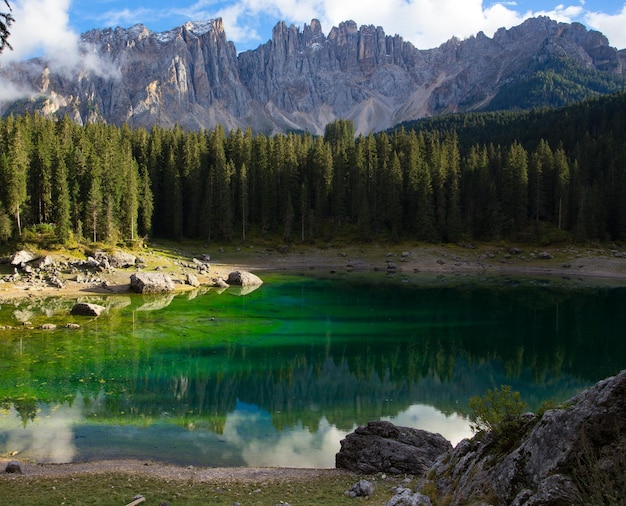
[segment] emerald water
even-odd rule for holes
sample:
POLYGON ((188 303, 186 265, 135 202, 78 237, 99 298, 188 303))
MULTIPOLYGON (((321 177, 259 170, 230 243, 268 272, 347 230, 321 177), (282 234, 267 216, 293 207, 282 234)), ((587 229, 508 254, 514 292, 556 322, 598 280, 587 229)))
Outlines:
POLYGON ((333 467, 340 440, 358 425, 377 418, 441 433, 454 443, 471 434, 466 416, 468 398, 505 383, 513 386, 534 410, 545 400, 564 401, 600 379, 614 374, 626 366, 626 288, 563 286, 553 280, 453 280, 352 273, 330 275, 325 279, 283 274, 265 275, 265 285, 251 292, 211 290, 158 298, 130 295, 80 298, 109 307, 106 314, 96 319, 69 316, 76 299, 23 300, 1 305, 0 324, 14 327, 0 332, 0 454, 40 462, 65 462, 117 458, 132 458, 200 466, 260 466, 333 467), (57 323, 57 330, 37 330, 42 323, 57 323), (80 323, 78 331, 60 327, 68 322, 80 323))

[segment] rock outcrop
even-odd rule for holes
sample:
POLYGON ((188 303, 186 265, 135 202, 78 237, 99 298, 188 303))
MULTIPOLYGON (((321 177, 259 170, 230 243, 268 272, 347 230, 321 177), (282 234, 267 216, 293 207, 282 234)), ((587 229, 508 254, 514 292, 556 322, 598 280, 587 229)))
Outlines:
POLYGON ((361 473, 387 472, 395 474, 406 473, 420 475, 427 471, 439 456, 451 450, 453 445, 441 435, 417 429, 396 426, 390 422, 382 421, 373 421, 364 426, 358 428, 341 441, 341 449, 336 455, 336 467, 350 470, 361 473))
POLYGON ((271 40, 255 49, 238 54, 234 45, 228 41, 221 19, 186 24, 162 33, 154 33, 141 24, 128 28, 93 30, 82 35, 83 51, 89 54, 84 66, 72 74, 66 69, 56 71, 51 63, 38 59, 0 67, 0 77, 13 90, 29 90, 28 99, 5 104, 0 113, 21 113, 26 110, 61 117, 65 114, 80 124, 97 121, 141 127, 180 125, 188 129, 211 128, 220 123, 227 131, 239 127, 267 134, 298 129, 321 135, 327 123, 340 118, 353 120, 358 134, 387 129, 401 122, 448 112, 479 110, 489 105, 503 88, 522 82, 552 59, 565 58, 582 70, 624 75, 626 54, 609 46, 606 37, 577 23, 565 24, 543 17, 528 20, 516 28, 498 30, 492 38, 480 33, 463 41, 454 38, 437 48, 421 50, 399 37, 386 35, 382 27, 356 25, 353 21, 345 21, 325 35, 318 19, 301 28, 281 22, 274 27, 271 40), (87 66, 97 58, 98 65, 87 66))
POLYGON ((522 424, 517 443, 504 445, 493 432, 460 442, 452 452, 439 459, 429 473, 438 491, 439 497, 446 497, 449 505, 489 503, 522 506, 578 504, 623 504, 626 499, 626 369, 616 376, 602 381, 567 402, 564 408, 547 410, 540 419, 529 418, 522 424))

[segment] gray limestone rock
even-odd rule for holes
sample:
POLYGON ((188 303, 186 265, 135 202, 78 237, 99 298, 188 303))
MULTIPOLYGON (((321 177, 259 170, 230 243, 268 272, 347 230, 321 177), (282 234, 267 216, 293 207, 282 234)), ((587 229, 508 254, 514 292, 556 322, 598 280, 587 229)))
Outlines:
POLYGON ((186 284, 193 287, 199 287, 200 283, 196 275, 189 273, 186 276, 186 284))
POLYGON ((336 467, 363 473, 388 472, 394 474, 406 473, 413 474, 421 474, 430 468, 438 457, 452 449, 452 444, 440 435, 417 429, 396 426, 390 422, 382 421, 374 421, 365 426, 361 426, 341 441, 340 451, 336 455, 336 467))
POLYGON ((474 503, 487 495, 498 504, 509 504, 517 506, 544 506, 562 504, 602 504, 608 496, 615 498, 615 504, 622 504, 626 499, 626 390, 626 369, 616 376, 602 381, 567 402, 563 408, 547 410, 541 418, 522 424, 518 443, 504 453, 500 450, 495 435, 490 433, 463 441, 451 452, 438 460, 429 473, 437 488, 439 496, 449 496, 451 505, 474 503))
POLYGON ((116 268, 126 268, 134 266, 137 260, 136 256, 124 251, 115 251, 108 255, 108 260, 111 267, 116 268))
POLYGON ((174 291, 175 287, 171 278, 166 274, 155 272, 139 272, 131 275, 130 280, 130 286, 131 290, 137 293, 149 294, 156 293, 164 293, 174 291))
POLYGON ((564 57, 581 68, 623 75, 626 71, 626 54, 611 47, 606 37, 577 23, 565 24, 540 16, 508 30, 502 28, 491 38, 481 32, 462 41, 454 37, 437 48, 419 49, 398 35, 388 36, 381 27, 346 21, 324 33, 320 22, 315 19, 301 28, 281 22, 274 27, 271 40, 255 49, 238 53, 234 45, 228 41, 221 18, 199 23, 190 22, 166 32, 156 33, 139 24, 129 28, 99 29, 82 34, 81 41, 98 68, 79 68, 75 74, 56 72, 43 58, 8 64, 0 67, 0 79, 15 88, 32 90, 39 98, 36 104, 29 100, 6 105, 15 114, 28 110, 61 118, 65 114, 80 124, 98 121, 135 127, 171 126, 178 125, 186 129, 213 128, 220 123, 226 130, 249 127, 266 135, 296 129, 322 135, 327 124, 339 118, 353 120, 357 134, 383 130, 402 122, 445 113, 477 110, 490 104, 504 86, 515 86, 543 62, 564 57))
POLYGON ((258 276, 247 271, 234 271, 229 273, 228 279, 225 281, 229 285, 233 285, 245 287, 250 286, 258 286, 264 283, 258 276))
POLYGON ((24 250, 20 250, 13 254, 10 258, 10 263, 12 266, 23 267, 29 262, 30 262, 36 258, 34 254, 28 251, 24 250))

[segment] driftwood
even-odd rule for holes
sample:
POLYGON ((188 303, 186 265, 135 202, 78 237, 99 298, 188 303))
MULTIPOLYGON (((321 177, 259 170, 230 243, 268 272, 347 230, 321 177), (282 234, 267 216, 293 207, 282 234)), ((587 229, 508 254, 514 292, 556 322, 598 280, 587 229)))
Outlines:
POLYGON ((127 504, 126 506, 135 506, 144 502, 145 502, 145 497, 139 495, 137 496, 136 496, 132 502, 127 504))

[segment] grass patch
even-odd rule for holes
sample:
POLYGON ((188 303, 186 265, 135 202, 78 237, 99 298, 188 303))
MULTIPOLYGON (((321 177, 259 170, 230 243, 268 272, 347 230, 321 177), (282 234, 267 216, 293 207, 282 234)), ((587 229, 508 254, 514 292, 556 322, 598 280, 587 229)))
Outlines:
MULTIPOLYGON (((312 478, 288 477, 256 482, 251 481, 221 480, 199 481, 192 479, 173 479, 114 472, 57 476, 52 477, 4 475, 0 477, 0 504, 9 504, 13 506, 50 505, 127 505, 135 495, 142 495, 146 500, 145 504, 156 505, 166 502, 172 505, 221 505, 230 506, 235 503, 250 505, 296 504, 300 506, 335 505, 355 505, 355 500, 344 494, 361 478, 357 474, 343 472, 327 473, 312 478)), ((397 485, 398 478, 374 479, 366 477, 375 484, 375 493, 366 501, 371 504, 383 504, 393 496, 392 486, 397 485)))

